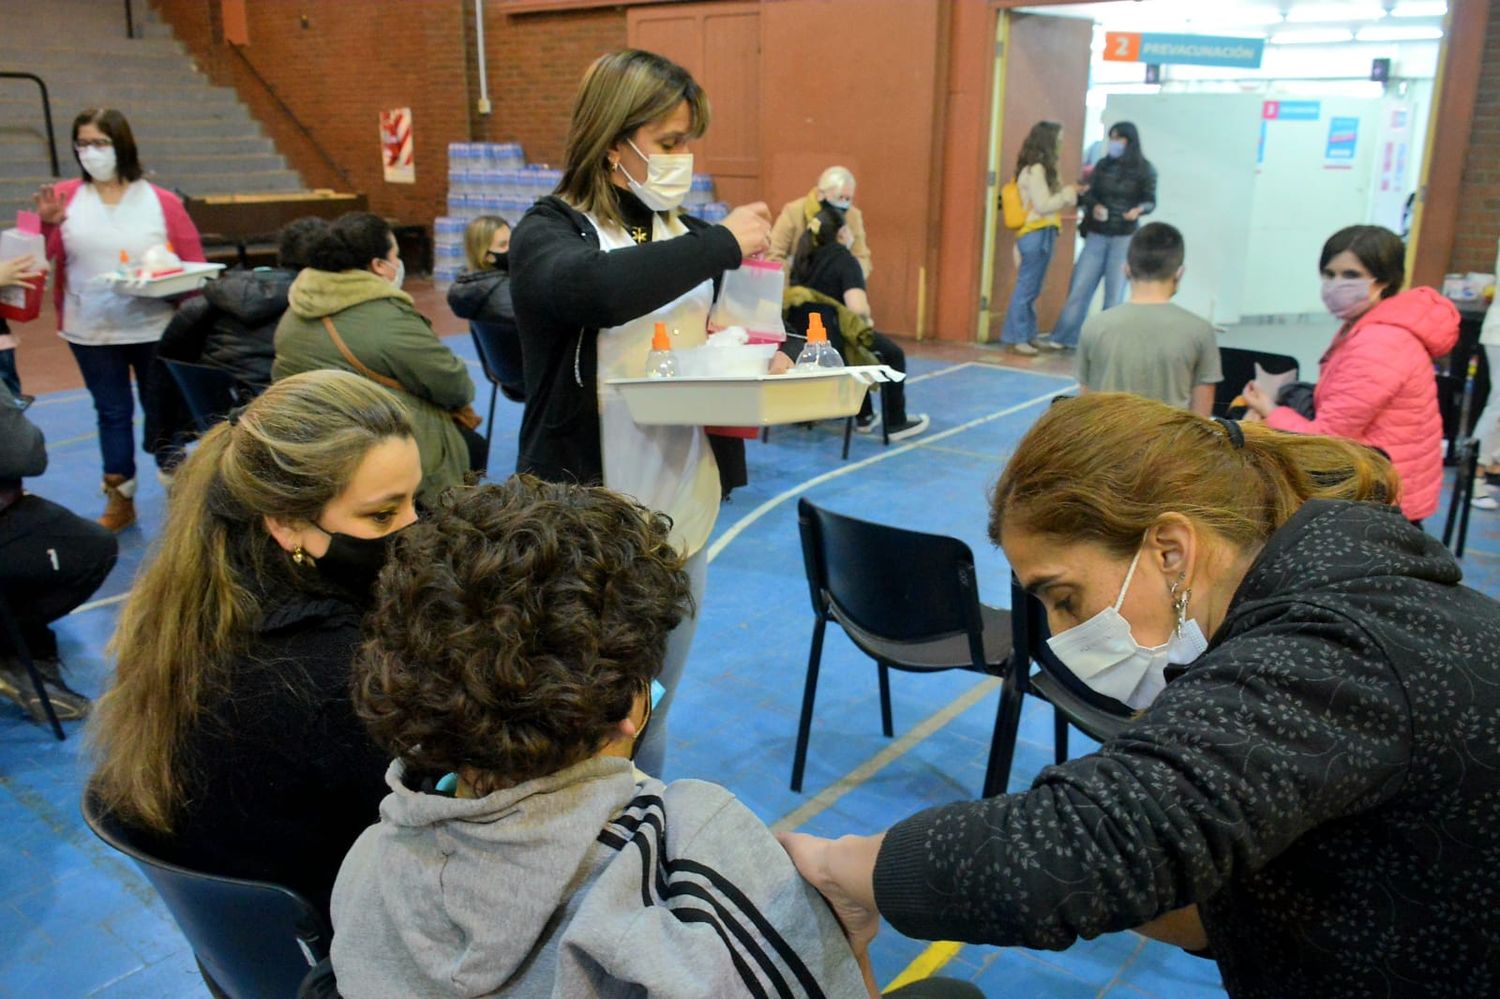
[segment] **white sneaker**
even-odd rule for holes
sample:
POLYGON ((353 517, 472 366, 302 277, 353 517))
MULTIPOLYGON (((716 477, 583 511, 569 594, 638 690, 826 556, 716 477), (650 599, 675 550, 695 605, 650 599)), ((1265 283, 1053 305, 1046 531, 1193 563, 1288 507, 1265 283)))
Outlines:
POLYGON ((875 431, 879 426, 881 422, 881 416, 879 412, 875 412, 867 422, 856 419, 854 428, 857 433, 864 434, 869 434, 875 431))
POLYGON ((1012 353, 1028 356, 1034 356, 1039 353, 1038 349, 1029 343, 1024 343, 1010 344, 1007 349, 1012 353))
POLYGON ((1490 496, 1476 496, 1470 500, 1473 508, 1490 511, 1500 509, 1500 501, 1490 496))
POLYGON ((1070 349, 1065 345, 1057 343, 1049 339, 1038 342, 1041 347, 1049 350, 1061 352, 1070 349))

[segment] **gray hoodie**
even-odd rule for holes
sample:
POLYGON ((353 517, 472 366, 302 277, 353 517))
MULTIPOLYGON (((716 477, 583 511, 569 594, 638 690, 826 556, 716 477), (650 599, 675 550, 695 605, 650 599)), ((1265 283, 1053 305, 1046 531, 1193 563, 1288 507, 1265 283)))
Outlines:
POLYGON ((399 759, 389 768, 380 822, 364 832, 345 858, 334 888, 332 957, 340 993, 349 999, 391 996, 639 997, 688 997, 755 995, 868 997, 861 973, 835 918, 817 892, 800 877, 766 826, 723 787, 691 779, 665 784, 636 774, 628 760, 600 757, 549 776, 476 799, 458 799, 406 788, 399 759))

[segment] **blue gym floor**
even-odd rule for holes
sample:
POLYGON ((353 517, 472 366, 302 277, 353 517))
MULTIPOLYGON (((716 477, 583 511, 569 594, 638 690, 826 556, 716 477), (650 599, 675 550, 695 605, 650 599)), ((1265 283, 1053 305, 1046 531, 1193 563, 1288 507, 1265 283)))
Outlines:
MULTIPOLYGON (((825 835, 875 832, 924 807, 978 795, 996 707, 996 681, 968 674, 892 675, 896 737, 881 737, 875 669, 833 628, 826 646, 803 794, 787 789, 811 625, 794 509, 798 495, 861 517, 963 538, 976 554, 984 599, 1001 606, 1008 602, 1007 565, 985 538, 986 492, 1015 443, 1052 397, 1069 389, 1070 379, 1016 368, 913 358, 910 407, 932 414, 932 430, 913 441, 882 448, 878 435, 856 437, 849 461, 839 460, 840 425, 775 429, 769 443, 749 443, 750 484, 724 506, 711 543, 709 585, 694 649, 673 713, 667 779, 691 776, 725 784, 770 825, 825 835)), ((205 991, 188 949, 162 905, 130 863, 96 840, 81 821, 78 804, 87 768, 79 725, 61 745, 7 702, 0 705, 0 823, 9 851, 0 875, 0 996, 202 996, 205 991)), ((989 995, 1197 998, 1222 995, 1214 965, 1126 932, 1053 953, 965 946, 941 973, 971 979, 989 995)), ((141 454, 140 525, 122 534, 121 562, 94 600, 56 626, 75 686, 92 696, 104 689, 109 668, 103 654, 120 602, 163 515, 163 493, 141 454)), ((88 394, 75 390, 39 398, 30 414, 48 435, 51 464, 46 476, 28 482, 29 489, 92 517, 98 510, 98 452, 88 394)), ((1050 710, 1028 698, 1010 786, 1022 790, 1052 755, 1050 710)), ((1476 511, 1466 569, 1485 593, 1500 590, 1500 515, 1476 511)), ((872 947, 877 978, 888 984, 928 947, 885 928, 872 947)), ((499 477, 513 467, 520 407, 500 401, 491 467, 499 477)), ((447 340, 474 365, 469 338, 447 340)), ((1074 732, 1073 754, 1089 751, 1089 740, 1074 732)))

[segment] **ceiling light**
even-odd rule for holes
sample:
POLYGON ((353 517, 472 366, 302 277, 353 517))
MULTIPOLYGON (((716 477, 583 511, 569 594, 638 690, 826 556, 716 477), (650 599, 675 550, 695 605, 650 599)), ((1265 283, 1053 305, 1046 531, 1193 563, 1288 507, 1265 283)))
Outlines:
POLYGON ((1273 45, 1312 44, 1338 44, 1353 41, 1354 33, 1346 29, 1301 29, 1277 32, 1271 36, 1269 43, 1273 45))
POLYGON ((1364 20, 1378 20, 1383 18, 1386 12, 1384 6, 1379 3, 1349 4, 1312 4, 1295 6, 1288 11, 1286 20, 1291 23, 1342 22, 1364 20))
POLYGON ((1358 31, 1354 39, 1359 42, 1407 42, 1441 40, 1445 34, 1441 28, 1407 27, 1396 27, 1367 27, 1358 31))
POLYGON ((1444 17, 1448 11, 1448 4, 1443 0, 1402 0, 1395 5, 1390 16, 1398 18, 1421 17, 1444 17))

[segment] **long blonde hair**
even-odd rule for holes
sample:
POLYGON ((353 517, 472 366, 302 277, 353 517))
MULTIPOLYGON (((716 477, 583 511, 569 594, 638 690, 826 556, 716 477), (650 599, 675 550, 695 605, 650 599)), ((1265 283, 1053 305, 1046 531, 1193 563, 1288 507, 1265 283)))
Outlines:
POLYGON ((702 137, 709 125, 710 111, 707 96, 686 69, 655 53, 629 49, 603 55, 586 70, 574 104, 566 147, 564 172, 556 193, 573 206, 608 224, 623 226, 608 156, 611 147, 640 128, 669 115, 682 101, 687 101, 691 114, 690 138, 702 137))
POLYGON ((392 394, 364 378, 342 371, 320 369, 277 382, 233 420, 213 427, 176 473, 162 536, 135 582, 109 648, 117 658, 114 684, 95 706, 88 733, 96 763, 92 786, 106 808, 139 826, 170 832, 184 789, 175 765, 184 741, 206 703, 226 687, 224 672, 231 657, 245 646, 261 615, 260 593, 278 577, 294 586, 309 585, 266 529, 267 516, 291 523, 311 523, 347 486, 367 452, 384 440, 414 436, 406 410, 392 394))
POLYGON ((1027 433, 1006 467, 992 495, 989 536, 998 545, 1005 524, 1068 541, 1093 541, 1126 558, 1137 549, 1146 531, 1166 512, 1179 513, 1244 550, 1263 543, 1311 498, 1395 503, 1399 499, 1400 480, 1389 462, 1374 450, 1344 439, 1282 433, 1258 423, 1239 424, 1244 446, 1236 448, 1226 428, 1212 420, 1138 395, 1093 393, 1055 403, 1027 433))

